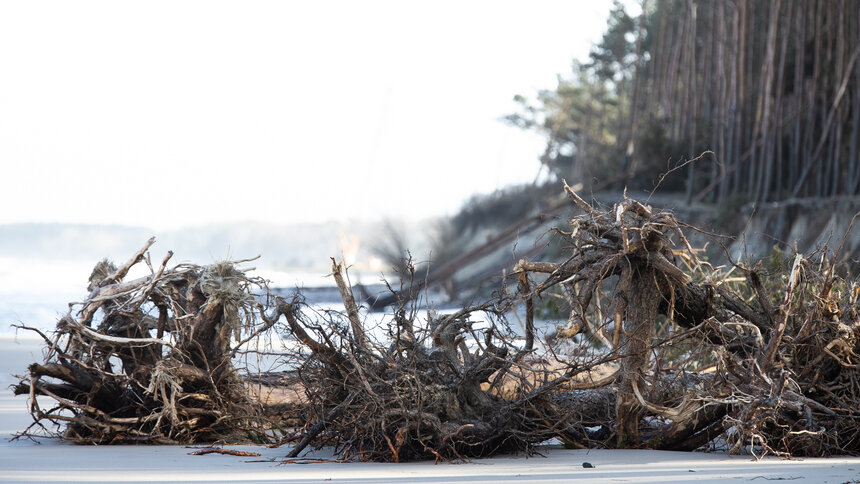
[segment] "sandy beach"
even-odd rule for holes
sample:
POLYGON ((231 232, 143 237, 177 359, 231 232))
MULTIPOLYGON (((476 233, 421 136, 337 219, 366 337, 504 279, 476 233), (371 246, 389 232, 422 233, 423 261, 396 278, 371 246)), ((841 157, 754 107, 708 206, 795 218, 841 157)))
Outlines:
MULTIPOLYGON (((271 449, 259 446, 238 446, 230 448, 260 453, 261 457, 239 457, 213 454, 200 456, 188 455, 196 449, 183 446, 81 446, 50 439, 9 441, 13 433, 22 430, 30 421, 24 397, 13 397, 8 388, 15 381, 11 373, 22 373, 28 364, 39 359, 41 354, 40 342, 27 335, 0 337, 0 382, 5 390, 0 395, 0 482, 220 482, 224 481, 304 483, 319 482, 361 483, 394 482, 429 483, 550 482, 763 482, 775 480, 801 482, 840 483, 860 481, 860 458, 801 458, 789 460, 769 457, 756 462, 751 457, 720 454, 665 452, 645 450, 567 450, 555 445, 540 448, 541 456, 505 456, 457 464, 424 462, 403 464, 347 463, 284 464, 279 461, 290 451, 287 447, 271 449), (583 468, 584 461, 592 464, 594 468, 583 468)), ((323 458, 328 457, 323 450, 308 456, 323 458)))

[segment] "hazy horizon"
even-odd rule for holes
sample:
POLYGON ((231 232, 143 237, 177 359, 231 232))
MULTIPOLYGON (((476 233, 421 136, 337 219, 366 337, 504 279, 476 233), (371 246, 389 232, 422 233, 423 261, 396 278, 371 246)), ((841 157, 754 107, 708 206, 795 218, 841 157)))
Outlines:
POLYGON ((512 98, 555 87, 556 75, 569 73, 573 58, 583 59, 603 32, 611 1, 585 2, 545 1, 525 5, 513 2, 426 3, 329 1, 308 3, 152 2, 141 4, 94 1, 0 4, 0 59, 7 74, 0 79, 0 151, 11 184, 0 195, 0 203, 16 209, 0 213, 0 224, 24 222, 117 224, 164 229, 234 221, 301 222, 320 220, 373 220, 389 217, 425 218, 453 213, 471 195, 534 180, 545 139, 507 126, 498 119, 518 109, 512 98))
MULTIPOLYGON (((159 1, 132 3, 107 1, 3 2, 0 6, 0 59, 5 75, 0 78, 0 152, 7 183, 0 200, 0 298, 1 322, 34 321, 50 326, 71 299, 83 297, 91 265, 103 257, 123 262, 154 234, 153 263, 173 249, 173 262, 209 263, 218 259, 263 256, 259 264, 270 278, 304 283, 324 276, 328 256, 344 254, 368 270, 378 266, 369 253, 378 224, 388 217, 409 224, 454 213, 471 195, 534 180, 546 141, 539 135, 504 125, 499 118, 517 110, 514 95, 534 96, 538 90, 556 87, 556 76, 570 73, 573 59, 584 59, 604 30, 612 1, 578 2, 547 0, 526 4, 508 1, 442 2, 348 1, 293 2, 159 1), (311 266, 321 270, 302 274, 284 268, 311 266), (318 230, 299 231, 296 224, 313 224, 318 230), (8 224, 41 224, 29 228, 8 224)), ((410 240, 414 255, 422 258, 421 240, 410 240)))

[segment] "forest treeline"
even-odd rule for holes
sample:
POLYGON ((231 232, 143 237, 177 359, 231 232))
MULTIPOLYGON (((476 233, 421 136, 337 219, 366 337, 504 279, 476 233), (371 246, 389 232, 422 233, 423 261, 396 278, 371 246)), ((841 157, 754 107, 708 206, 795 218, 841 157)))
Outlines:
POLYGON ((593 48, 587 62, 575 63, 572 75, 560 77, 556 89, 541 91, 534 100, 516 96, 523 108, 506 119, 519 127, 543 131, 548 139, 547 150, 541 157, 542 167, 559 178, 581 182, 586 188, 613 183, 633 189, 652 189, 663 173, 676 169, 661 182, 661 189, 686 193, 687 200, 715 202, 763 202, 799 197, 825 197, 857 194, 860 180, 860 0, 643 0, 642 15, 631 17, 619 3, 614 4, 603 39, 593 48), (709 150, 707 154, 693 163, 684 163, 709 150))

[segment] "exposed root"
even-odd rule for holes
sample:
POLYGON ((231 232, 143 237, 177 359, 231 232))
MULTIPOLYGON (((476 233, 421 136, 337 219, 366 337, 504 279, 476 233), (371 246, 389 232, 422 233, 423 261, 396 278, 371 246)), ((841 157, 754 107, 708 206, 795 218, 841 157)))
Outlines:
POLYGON ((263 305, 256 300, 251 290, 265 288, 264 281, 250 278, 230 261, 204 266, 182 264, 168 270, 169 253, 157 271, 133 281, 123 281, 130 268, 147 257, 153 238, 120 269, 105 260, 96 265, 90 278, 90 294, 83 303, 58 321, 55 333, 43 336, 49 348, 43 362, 29 365, 28 374, 13 388, 16 394, 30 395, 29 410, 35 421, 26 432, 51 428, 50 422, 64 427, 63 437, 82 443, 152 443, 189 442, 266 437, 260 419, 260 405, 249 397, 246 385, 233 366, 234 347, 244 334, 256 334, 272 326, 262 318, 263 305), (45 395, 54 401, 54 407, 44 409, 36 397, 45 395))

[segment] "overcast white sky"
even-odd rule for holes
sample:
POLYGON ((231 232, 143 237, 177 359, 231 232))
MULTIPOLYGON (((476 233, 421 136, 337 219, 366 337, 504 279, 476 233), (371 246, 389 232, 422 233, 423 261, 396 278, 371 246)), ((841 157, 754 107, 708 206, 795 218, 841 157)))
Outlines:
POLYGON ((0 2, 0 157, 2 176, 0 222, 63 222, 140 225, 162 229, 216 222, 259 220, 275 223, 355 218, 418 217, 453 213, 470 194, 533 180, 544 140, 499 123, 498 118, 516 109, 511 97, 554 87, 556 74, 569 72, 572 58, 583 58, 604 29, 611 1, 286 1, 268 2, 168 1, 124 2, 112 0, 101 2, 0 2))

